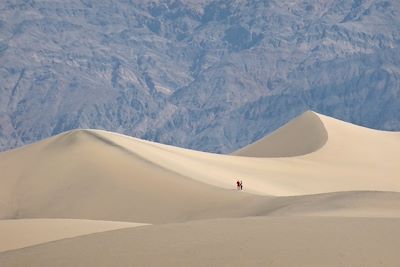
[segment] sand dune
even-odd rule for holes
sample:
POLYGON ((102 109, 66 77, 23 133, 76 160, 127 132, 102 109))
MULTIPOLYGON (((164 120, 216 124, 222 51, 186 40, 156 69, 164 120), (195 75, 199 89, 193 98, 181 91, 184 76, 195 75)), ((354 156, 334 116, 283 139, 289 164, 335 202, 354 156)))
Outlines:
POLYGON ((140 265, 189 266, 227 265, 280 266, 295 265, 299 266, 322 265, 323 255, 329 256, 331 265, 336 266, 346 263, 363 266, 375 266, 382 261, 387 266, 399 259, 392 248, 396 243, 393 238, 398 236, 400 209, 400 133, 378 131, 350 124, 312 112, 306 112, 272 134, 230 155, 220 155, 173 147, 100 130, 73 130, 12 151, 0 153, 0 223, 0 233, 7 233, 0 240, 0 250, 17 249, 13 251, 0 253, 0 266, 25 266, 28 261, 33 266, 69 266, 106 265, 115 259, 113 255, 98 251, 112 251, 120 256, 116 265, 132 265, 135 258, 140 265), (132 229, 101 232, 133 225, 105 220, 138 223, 163 224, 132 229), (366 241, 376 239, 389 248, 373 253, 375 247, 366 241), (311 251, 317 251, 315 260, 310 253, 296 254, 295 248, 304 246, 311 251), (290 258, 271 245, 278 243, 282 250, 286 242, 290 258), (236 178, 244 181, 244 191, 237 191, 235 187, 236 178), (245 256, 228 258, 235 250, 245 251, 245 256), (361 259, 355 251, 357 246, 367 257, 361 259), (18 248, 49 241, 53 242, 22 249, 18 248), (51 221, 47 219, 27 220, 29 218, 59 218, 51 221), (363 228, 369 232, 362 234, 355 231, 363 228), (187 250, 177 244, 182 241, 187 245, 187 250), (153 249, 161 257, 152 257, 153 249), (195 235, 203 241, 196 244, 195 235), (348 240, 345 236, 353 236, 355 241, 348 240), (227 244, 221 248, 212 244, 227 244), (127 238, 120 238, 121 233, 127 234, 127 238), (333 250, 340 245, 344 250, 333 250), (170 238, 169 233, 174 233, 176 237, 170 238), (170 240, 169 246, 162 248, 170 240), (94 222, 82 219, 99 220, 94 222))
MULTIPOLYGON (((0 218, 51 217, 67 214, 68 217, 81 218, 89 208, 95 216, 87 219, 129 220, 134 221, 141 218, 145 221, 156 220, 147 208, 142 210, 139 202, 145 202, 154 207, 161 207, 153 213, 174 217, 172 210, 188 208, 182 201, 188 198, 194 203, 199 203, 198 209, 203 210, 219 201, 231 203, 230 197, 241 200, 237 195, 227 196, 227 191, 214 188, 234 189, 235 178, 243 179, 246 192, 262 195, 283 196, 325 193, 339 191, 400 191, 400 134, 372 130, 346 123, 314 113, 308 112, 289 125, 291 130, 296 125, 294 132, 304 136, 315 133, 316 143, 300 148, 298 152, 309 152, 324 143, 322 147, 311 153, 295 157, 257 158, 252 156, 278 148, 270 148, 269 137, 256 143, 258 148, 255 155, 252 148, 241 150, 237 153, 246 157, 219 155, 188 150, 159 144, 98 130, 81 130, 65 133, 38 143, 12 151, 0 154, 1 183, 0 192, 0 218), (112 208, 112 214, 102 214, 103 210, 117 203, 119 211, 112 208), (129 208, 133 208, 141 216, 133 217, 125 212, 129 208), (105 207, 98 214, 93 207, 97 203, 105 207), (328 135, 328 139, 324 141, 324 136, 321 121, 328 135), (210 201, 205 207, 203 201, 210 201), (308 126, 302 128, 302 123, 308 126), (314 124, 319 126, 308 127, 314 124)), ((293 146, 293 142, 284 141, 281 147, 284 152, 293 146)), ((288 140, 288 135, 284 134, 281 140, 288 140)), ((274 141, 281 136, 272 134, 274 141)), ((284 126, 277 132, 285 132, 284 126)), ((191 209, 197 209, 195 204, 191 209)))
POLYGON ((389 218, 400 217, 400 193, 396 192, 360 191, 350 191, 346 192, 338 192, 299 196, 274 198, 259 204, 253 207, 251 216, 322 216, 345 217, 362 217, 366 218, 379 217, 385 217, 389 218))
POLYGON ((144 266, 336 266, 397 266, 400 261, 398 250, 400 239, 400 219, 366 218, 275 217, 277 218, 247 218, 243 219, 200 221, 125 229, 68 239, 0 254, 0 266, 144 266))
MULTIPOLYGON (((248 198, 255 202, 257 197, 246 193, 270 196, 290 196, 347 191, 400 191, 400 134, 373 130, 353 125, 311 112, 307 112, 280 129, 274 134, 261 140, 235 153, 243 156, 219 155, 189 150, 155 143, 108 132, 95 130, 79 130, 68 132, 22 148, 0 154, 0 218, 10 219, 19 218, 74 218, 159 223, 212 217, 223 209, 228 210, 241 206, 248 198), (294 151, 290 151, 302 140, 296 139, 298 135, 308 139, 302 148, 299 144, 296 152, 307 153, 302 156, 273 158, 253 156, 276 151, 280 148, 270 144, 280 144, 281 149, 291 155, 294 151), (244 193, 234 192, 236 179, 244 180, 244 193)), ((229 212, 220 216, 230 216, 229 212)))
POLYGON ((0 252, 2 252, 30 246, 57 240, 95 233, 131 227, 141 226, 145 224, 141 224, 126 222, 100 221, 73 219, 21 219, 19 220, 0 220, 0 235, 2 240, 0 243, 0 252))
MULTIPOLYGON (((385 218, 389 219, 400 218, 400 193, 392 192, 339 192, 325 194, 289 197, 267 198, 263 197, 245 198, 231 206, 217 206, 207 211, 203 211, 199 214, 193 214, 191 219, 218 218, 225 218, 229 217, 238 219, 251 217, 266 218, 286 216, 286 225, 282 225, 282 229, 286 228, 290 229, 293 222, 289 218, 306 216, 311 218, 317 217, 336 217, 349 218, 353 217, 366 219, 379 218, 385 218)), ((35 245, 52 242, 48 247, 58 247, 57 242, 63 239, 124 228, 141 226, 145 224, 126 222, 85 220, 79 219, 19 219, 17 220, 0 220, 0 254, 5 251, 16 250, 35 245)), ((73 246, 85 250, 85 245, 73 244, 73 246)), ((28 257, 29 261, 21 261, 21 267, 27 263, 32 261, 28 257)), ((47 256, 41 256, 40 265, 46 265, 42 260, 47 256)), ((103 246, 113 246, 113 243, 105 242, 103 246)), ((241 226, 237 231, 243 231, 241 226)), ((0 266, 15 266, 5 264, 0 266)), ((95 257, 94 253, 88 257, 95 257)), ((68 261, 62 264, 68 265, 68 261)), ((74 266, 79 264, 73 262, 74 266)), ((0 264, 2 259, 0 255, 0 264)))
POLYGON ((0 214, 1 218, 73 218, 157 223, 192 219, 198 213, 205 212, 209 213, 220 206, 231 206, 248 196, 244 194, 237 194, 188 179, 170 171, 164 169, 129 150, 112 143, 95 132, 82 130, 67 133, 33 145, 24 149, 14 151, 4 160, 0 159, 0 168, 6 171, 2 173, 0 201, 6 208, 1 210, 0 214))
POLYGON ((299 117, 291 121, 274 132, 270 135, 233 153, 233 155, 257 157, 290 157, 303 155, 314 152, 324 146, 328 139, 328 132, 320 115, 313 112, 306 112, 299 117))

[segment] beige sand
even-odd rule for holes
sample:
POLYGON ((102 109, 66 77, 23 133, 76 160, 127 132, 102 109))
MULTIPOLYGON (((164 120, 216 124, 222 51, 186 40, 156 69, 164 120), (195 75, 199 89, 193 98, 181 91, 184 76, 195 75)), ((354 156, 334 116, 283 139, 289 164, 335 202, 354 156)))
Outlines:
POLYGON ((400 219, 343 218, 293 217, 278 217, 276 218, 250 218, 244 219, 201 221, 178 224, 151 226, 119 230, 74 238, 0 254, 0 266, 112 266, 306 266, 397 266, 400 261, 398 250, 400 246, 400 219))
POLYGON ((342 265, 361 266, 391 265, 398 257, 393 248, 393 238, 398 237, 400 206, 400 133, 371 130, 311 112, 307 112, 271 135, 230 155, 219 155, 189 150, 155 143, 99 130, 78 130, 64 133, 31 145, 0 154, 0 219, 54 218, 123 221, 137 223, 164 224, 95 234, 63 240, 70 235, 104 231, 119 224, 114 222, 90 226, 81 221, 69 232, 55 230, 53 235, 38 227, 33 224, 25 228, 37 233, 22 235, 17 226, 3 221, 8 237, 0 237, 0 247, 9 247, 16 243, 28 245, 51 241, 51 243, 0 253, 0 266, 25 266, 27 262, 35 266, 71 266, 106 265, 111 261, 120 266, 132 265, 135 260, 139 265, 194 266, 244 265, 299 266, 338 266, 342 265), (235 187, 236 178, 244 181, 244 191, 237 191, 235 187), (238 258, 227 259, 237 250, 246 252, 238 258), (275 250, 274 243, 282 249, 287 242, 288 252, 275 250), (367 254, 365 258, 358 256, 357 250, 367 254), (177 236, 169 238, 168 228, 177 236), (127 233, 127 238, 120 238, 120 233, 127 233), (118 257, 111 254, 102 251, 114 251, 118 257), (358 233, 357 229, 366 229, 365 233, 358 233), (195 221, 218 218, 222 220, 195 221), (376 242, 383 244, 376 249, 376 242), (294 252, 299 246, 300 254, 294 252), (259 216, 250 220, 248 216, 259 216), (241 232, 237 236, 231 232, 241 232))
MULTIPOLYGON (((203 211, 199 214, 193 215, 193 218, 212 218, 235 217, 240 222, 242 217, 255 216, 268 218, 272 216, 287 216, 281 232, 285 228, 290 229, 297 219, 290 220, 288 216, 304 216, 321 216, 343 217, 347 218, 351 217, 364 218, 359 224, 369 224, 368 219, 379 218, 384 218, 388 221, 393 221, 397 229, 400 218, 400 193, 390 192, 341 192, 325 194, 289 197, 269 198, 246 198, 235 207, 231 206, 219 207, 219 210, 210 208, 211 211, 203 211)), ((8 251, 78 236, 124 228, 139 226, 144 224, 124 222, 69 219, 20 219, 16 220, 0 220, 0 252, 8 251)), ((7 261, 0 266, 18 266, 17 263, 23 266, 30 262, 35 262, 39 265, 47 265, 43 260, 50 260, 45 256, 41 255, 39 261, 23 257, 21 261, 7 261)), ((72 245, 78 250, 86 250, 88 246, 93 248, 93 244, 82 244, 78 241, 72 245)), ((114 243, 101 240, 97 242, 112 250, 114 243)), ((236 231, 241 232, 251 226, 240 225, 248 223, 246 220, 241 222, 236 231)), ((67 258, 63 258, 62 265, 54 266, 80 265, 75 262, 68 263, 67 258)), ((145 261, 149 261, 152 256, 148 253, 141 264, 145 265, 145 261)), ((87 255, 89 262, 94 260, 96 254, 87 255)), ((9 259, 20 258, 19 254, 10 254, 9 259)), ((53 242, 46 247, 53 249, 52 246, 58 247, 57 242, 53 242)), ((95 266, 109 261, 101 259, 98 263, 92 262, 95 266)), ((142 239, 133 239, 128 242, 142 242, 142 239)), ((132 263, 133 257, 127 262, 123 261, 123 265, 132 263)), ((251 247, 259 244, 251 241, 251 247)), ((310 217, 309 222, 313 222, 315 218, 310 217)), ((379 231, 379 224, 373 231, 379 231)), ((72 248, 62 249, 63 253, 72 248)), ((140 248, 134 250, 141 254, 140 248)), ((57 257, 68 257, 64 255, 60 256, 56 253, 57 257)), ((202 231, 206 231, 207 223, 202 231)), ((78 261, 87 262, 83 258, 78 261)), ((346 219, 343 223, 346 229, 346 219)), ((174 251, 173 253, 181 253, 181 251, 174 251)), ((201 253, 210 253, 206 250, 201 253)), ((255 256, 253 253, 246 256, 255 256)), ((234 246, 231 242, 228 246, 234 246)), ((184 253, 179 257, 185 257, 184 253)), ((278 258, 282 255, 274 255, 278 258)), ((171 266, 176 265, 172 261, 171 266)), ((211 235, 206 238, 211 239, 211 235)), ((0 255, 0 264, 2 259, 0 255)), ((315 236, 311 238, 319 238, 315 236)), ((232 242, 232 240, 225 241, 232 242)))
POLYGON ((257 157, 285 157, 305 155, 306 154, 311 153, 323 147, 328 140, 328 133, 323 121, 321 115, 311 112, 306 112, 306 113, 283 126, 268 136, 233 153, 233 155, 257 157))
POLYGON ((143 224, 124 222, 100 221, 72 219, 21 219, 19 220, 0 220, 0 234, 1 238, 0 247, 0 252, 21 248, 57 240, 95 233, 130 227, 142 226, 143 224))
MULTIPOLYGON (((23 148, 0 154, 0 168, 5 171, 1 174, 2 182, 0 203, 7 209, 7 214, 0 214, 1 217, 15 217, 14 210, 29 199, 17 200, 14 195, 23 195, 28 198, 35 192, 50 191, 57 199, 65 189, 74 190, 77 182, 81 188, 80 197, 87 199, 98 190, 110 186, 119 195, 124 195, 119 189, 126 187, 132 187, 133 183, 148 195, 148 190, 156 190, 153 195, 162 196, 159 190, 177 188, 182 181, 194 180, 227 189, 233 189, 236 177, 243 180, 246 192, 268 195, 300 195, 339 191, 371 190, 386 191, 400 191, 400 151, 400 133, 377 131, 353 125, 311 112, 307 112, 286 127, 295 128, 291 133, 295 136, 299 135, 303 136, 312 135, 317 144, 309 145, 310 140, 304 143, 305 147, 298 147, 299 152, 311 152, 312 148, 322 147, 311 153, 295 157, 267 158, 253 158, 254 155, 268 154, 290 149, 301 140, 288 141, 289 134, 281 135, 285 143, 278 147, 270 147, 269 136, 257 143, 257 149, 243 149, 239 154, 252 157, 236 157, 199 152, 163 145, 103 131, 85 130, 69 132, 23 148), (302 122, 308 127, 292 126, 298 121, 302 122), (42 183, 46 185, 47 189, 34 188, 42 183), (325 140, 325 133, 321 127, 322 123, 329 138, 325 140), (95 182, 97 187, 90 187, 95 182)), ((288 151, 289 156, 296 152, 288 151)), ((140 194, 137 189, 133 194, 140 194)), ((275 141, 279 138, 273 134, 275 141)))
MULTIPOLYGON (((238 194, 189 179, 167 170, 122 147, 121 148, 91 131, 77 131, 58 136, 54 138, 0 156, 0 169, 5 170, 1 175, 0 200, 4 208, 0 209, 0 217, 9 219, 22 218, 70 218, 157 223, 188 220, 200 213, 209 213, 215 209, 217 213, 220 206, 233 206, 244 198, 251 197, 245 194, 238 194)), ((129 141, 138 142, 134 139, 128 138, 129 141)))

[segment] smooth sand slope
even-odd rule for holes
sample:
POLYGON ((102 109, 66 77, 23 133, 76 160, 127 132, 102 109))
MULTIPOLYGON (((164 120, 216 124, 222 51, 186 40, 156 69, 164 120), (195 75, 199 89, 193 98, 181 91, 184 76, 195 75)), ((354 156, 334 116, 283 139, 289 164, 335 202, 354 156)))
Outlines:
POLYGON ((140 226, 145 225, 127 222, 98 221, 90 220, 68 219, 21 219, 19 220, 0 220, 0 235, 2 240, 0 243, 0 252, 21 248, 57 240, 95 233, 125 228, 140 226))
MULTIPOLYGON (((234 191, 235 179, 243 179, 245 192, 268 196, 288 196, 346 191, 400 191, 400 134, 372 130, 343 122, 311 112, 307 112, 276 132, 282 134, 282 148, 290 155, 297 151, 288 151, 297 145, 298 152, 310 152, 302 156, 273 158, 257 158, 253 156, 278 152, 279 147, 272 147, 269 137, 237 152, 242 156, 220 155, 200 152, 154 143, 104 131, 82 130, 68 132, 22 148, 0 154, 0 218, 8 219, 21 218, 72 218, 156 223, 231 216, 242 216, 243 210, 238 207, 252 201, 262 201, 255 196, 234 191), (303 143, 296 137, 311 134, 317 144, 310 144, 310 140, 303 143)), ((273 140, 279 139, 279 134, 272 134, 273 140)))
POLYGON ((107 265, 110 261, 119 266, 131 266, 136 260, 139 265, 190 266, 274 265, 320 266, 326 254, 324 266, 346 266, 376 266, 378 262, 387 267, 400 258, 393 251, 394 237, 398 238, 400 204, 400 133, 377 131, 347 123, 312 112, 306 112, 272 134, 230 155, 220 155, 189 150, 151 142, 99 130, 75 130, 8 152, 0 153, 0 217, 3 229, 9 236, 0 238, 0 246, 6 249, 51 242, 27 248, 0 253, 0 266, 25 266, 29 262, 31 266, 70 266, 107 265), (138 228, 100 233, 126 225, 122 222, 158 224, 138 228), (236 178, 244 181, 244 192, 237 191, 235 187, 236 178), (65 218, 60 221, 32 221, 27 218, 65 218), (287 249, 278 253, 272 245, 277 243, 282 250, 286 243, 287 249), (27 232, 37 233, 23 235, 18 229, 23 224, 27 232), (368 242, 380 242, 380 250, 368 242), (295 249, 304 247, 303 254, 296 254, 295 249), (100 220, 91 225, 83 219, 100 220), (368 255, 362 258, 357 249, 368 255), (238 250, 244 253, 230 257, 238 250), (357 229, 365 229, 365 233, 357 233, 357 229), (47 233, 47 225, 54 230, 47 233), (121 233, 126 233, 126 238, 120 238, 121 233), (333 250, 340 245, 343 250, 333 250), (170 232, 177 236, 171 239, 170 232))
MULTIPOLYGON (((324 124, 322 115, 316 114, 312 112, 306 112, 301 116, 293 120, 289 123, 278 129, 268 136, 234 152, 233 155, 256 157, 284 157, 299 156, 314 152, 324 146, 328 140, 328 129, 326 128, 328 120, 324 124)), ((340 122, 336 122, 338 125, 340 122)))
POLYGON ((69 132, 23 148, 0 154, 0 167, 6 171, 2 174, 2 185, 7 184, 3 194, 10 194, 16 190, 23 190, 24 183, 41 181, 50 186, 72 186, 74 178, 83 184, 87 179, 89 185, 96 180, 99 186, 111 179, 113 183, 128 184, 137 183, 137 188, 151 183, 151 189, 162 188, 179 180, 194 180, 221 188, 232 189, 236 178, 244 180, 246 192, 268 195, 298 195, 340 191, 369 190, 400 191, 399 173, 400 169, 400 133, 377 131, 357 126, 311 112, 307 112, 281 128, 277 132, 235 153, 240 156, 219 155, 189 150, 150 142, 104 131, 92 130, 81 130, 69 132), (298 136, 308 136, 304 142, 298 136), (268 156, 272 154, 280 154, 278 158, 268 156), (68 179, 68 184, 60 184, 64 179, 68 179), (289 156, 302 153, 306 154, 294 157, 289 156), (286 151, 287 157, 283 157, 282 151, 286 151))
MULTIPOLYGON (((0 196, 1 209, 0 216, 6 219, 31 218, 72 218, 156 223, 188 220, 199 217, 208 217, 208 214, 218 214, 221 207, 233 208, 244 199, 252 196, 245 194, 238 194, 189 179, 171 171, 165 169, 141 156, 140 151, 130 150, 116 144, 102 136, 96 131, 87 131, 83 130, 66 133, 22 149, 3 154, 0 158, 0 169, 4 170, 1 177, 0 196)), ((134 148, 138 140, 125 137, 120 137, 132 142, 134 148)), ((161 152, 155 151, 155 157, 161 152)), ((112 135, 108 133, 101 134, 112 135)))
POLYGON ((289 217, 262 218, 225 219, 206 221, 197 221, 180 224, 171 224, 124 229, 74 238, 0 254, 0 266, 144 266, 308 266, 372 266, 398 266, 400 259, 398 251, 400 244, 400 219, 341 218, 289 217))

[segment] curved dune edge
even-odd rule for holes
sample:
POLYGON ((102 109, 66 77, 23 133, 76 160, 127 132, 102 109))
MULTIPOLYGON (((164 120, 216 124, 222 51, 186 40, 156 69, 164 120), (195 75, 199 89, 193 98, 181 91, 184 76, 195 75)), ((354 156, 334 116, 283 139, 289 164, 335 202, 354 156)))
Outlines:
POLYGON ((252 215, 283 216, 307 216, 330 217, 341 217, 388 218, 400 218, 400 192, 362 191, 349 191, 347 192, 337 192, 309 195, 285 197, 279 197, 273 198, 266 203, 268 208, 264 213, 259 210, 254 210, 252 215))
POLYGON ((287 148, 271 147, 268 137, 256 144, 242 156, 220 155, 173 147, 99 130, 74 130, 22 148, 0 154, 0 218, 68 218, 105 219, 111 221, 98 221, 59 219, 36 219, 0 220, 0 266, 137 266, 258 266, 269 263, 281 266, 324 266, 328 262, 335 266, 351 265, 366 266, 395 266, 399 261, 400 232, 398 226, 400 222, 400 133, 384 132, 364 128, 311 112, 307 112, 285 129, 285 125, 274 138, 281 139, 287 148), (310 139, 294 149, 298 142, 296 133, 303 130, 310 139), (297 156, 269 157, 264 152, 274 150, 288 156, 299 151, 297 156), (235 189, 235 179, 244 179, 244 193, 235 189), (127 223, 117 221, 146 222, 159 225, 126 229, 145 224, 127 223))
POLYGON ((310 217, 258 217, 254 218, 210 220, 176 224, 158 225, 129 229, 124 229, 78 237, 7 252, 0 254, 0 265, 5 267, 14 266, 132 266, 275 266, 397 266, 400 261, 398 250, 400 238, 399 218, 332 218, 310 217))
POLYGON ((0 252, 8 251, 45 243, 58 240, 96 233, 114 230, 118 229, 142 226, 148 224, 139 223, 93 220, 71 219, 19 219, 15 220, 0 220, 0 252))
POLYGON ((232 153, 232 155, 252 157, 293 157, 308 154, 316 151, 323 147, 328 140, 328 130, 321 119, 319 114, 311 111, 308 111, 295 118, 269 135, 251 144, 232 153))
POLYGON ((397 178, 400 171, 400 133, 374 130, 344 122, 325 116, 308 112, 312 117, 317 115, 329 131, 329 139, 316 151, 301 156, 272 158, 264 157, 220 155, 184 149, 129 137, 118 134, 101 131, 95 131, 94 133, 102 136, 129 150, 134 151, 150 162, 169 171, 194 180, 214 186, 231 189, 236 177, 245 180, 245 186, 246 192, 259 195, 285 196, 314 194, 344 191, 400 191, 400 184, 397 178))
MULTIPOLYGON (((322 122, 329 135, 325 144, 314 152, 299 156, 277 158, 223 155, 195 151, 156 143, 100 130, 76 130, 61 134, 31 145, 0 154, 0 218, 23 218, 27 217, 86 218, 85 214, 91 213, 90 219, 160 223, 175 220, 186 221, 190 216, 181 216, 187 212, 194 214, 214 206, 240 202, 243 195, 235 191, 235 179, 241 179, 244 183, 244 192, 267 196, 290 196, 315 194, 342 191, 400 191, 400 181, 398 177, 400 170, 400 133, 377 131, 357 126, 308 111, 302 116, 306 122, 318 120, 322 122), (149 203, 150 211, 140 206, 144 202, 149 203), (190 209, 184 202, 191 203, 190 209), (125 210, 132 210, 126 214, 125 210)), ((258 146, 263 150, 262 143, 258 146)))

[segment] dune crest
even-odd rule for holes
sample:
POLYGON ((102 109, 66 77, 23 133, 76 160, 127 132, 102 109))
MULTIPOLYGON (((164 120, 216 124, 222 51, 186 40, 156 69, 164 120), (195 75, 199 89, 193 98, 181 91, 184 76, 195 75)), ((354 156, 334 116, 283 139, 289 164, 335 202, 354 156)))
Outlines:
POLYGON ((289 157, 298 156, 314 152, 324 146, 328 139, 328 133, 323 122, 318 114, 311 111, 307 111, 300 116, 292 120, 269 135, 251 144, 232 153, 232 155, 255 157, 289 157))
POLYGON ((279 261, 278 266, 297 265, 324 265, 326 257, 315 258, 315 254, 330 255, 332 263, 352 262, 356 265, 364 266, 380 264, 385 251, 375 254, 376 246, 369 246, 368 239, 379 240, 379 247, 390 247, 391 261, 386 261, 386 266, 393 266, 392 262, 399 262, 397 250, 399 237, 400 199, 400 133, 377 131, 354 125, 312 112, 306 112, 268 136, 230 155, 222 155, 196 151, 156 143, 100 130, 73 130, 24 147, 0 154, 0 266, 54 266, 55 261, 60 266, 115 265, 115 254, 122 265, 171 266, 205 265, 204 260, 209 254, 208 264, 220 266, 223 261, 230 266, 257 265, 260 259, 279 261), (359 250, 343 261, 343 253, 337 255, 337 247, 343 247, 346 253, 359 244, 370 258, 360 257, 359 250), (241 251, 244 243, 251 248, 244 256, 232 261, 232 252, 241 251), (347 238, 361 227, 366 227, 368 235, 359 234, 355 242, 347 238), (278 242, 284 248, 269 254, 264 252, 265 244, 272 244, 267 251, 271 252, 278 242), (235 180, 243 180, 244 191, 237 191, 235 180), (332 246, 325 240, 336 240, 338 231, 344 236, 332 246), (290 260, 278 251, 287 251, 288 243, 292 253, 290 260), (137 226, 135 223, 154 224, 149 226, 127 229, 120 228, 137 226), (299 248, 306 247, 299 264, 297 252, 299 248), (228 256, 219 263, 221 253, 228 256), (182 237, 187 238, 177 247, 182 237), (204 239, 198 244, 199 236, 204 239))
MULTIPOLYGON (((48 217, 69 218, 156 223, 213 217, 221 211, 220 207, 235 207, 251 195, 235 192, 235 179, 243 179, 245 192, 265 196, 290 196, 347 191, 400 191, 399 175, 400 171, 400 134, 373 130, 350 124, 312 112, 307 112, 267 137, 239 151, 242 156, 223 155, 201 152, 165 145, 100 130, 76 130, 58 135, 34 144, 0 154, 0 218, 6 219, 48 217), (267 153, 276 153, 280 157, 269 157, 267 153)), ((235 213, 231 210, 222 216, 230 216, 235 213)))

